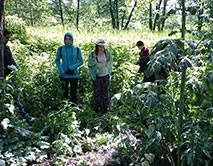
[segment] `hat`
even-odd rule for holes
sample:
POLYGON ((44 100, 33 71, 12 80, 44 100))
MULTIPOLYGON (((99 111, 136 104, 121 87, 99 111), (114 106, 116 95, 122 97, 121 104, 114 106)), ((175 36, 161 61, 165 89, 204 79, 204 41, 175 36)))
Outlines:
POLYGON ((96 39, 98 40, 94 43, 97 45, 106 45, 105 40, 103 39, 96 39))

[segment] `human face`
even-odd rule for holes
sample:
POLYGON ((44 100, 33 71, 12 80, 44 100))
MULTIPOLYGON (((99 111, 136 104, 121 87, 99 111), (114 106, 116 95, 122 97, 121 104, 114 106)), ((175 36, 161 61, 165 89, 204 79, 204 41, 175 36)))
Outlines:
POLYGON ((98 50, 99 55, 100 54, 104 53, 105 47, 104 45, 99 45, 97 46, 98 50))
POLYGON ((3 37, 4 44, 7 44, 10 38, 10 34, 8 34, 3 37))
POLYGON ((139 50, 141 50, 145 47, 142 45, 141 46, 137 46, 139 50))
POLYGON ((65 42, 68 46, 72 45, 73 41, 72 43, 72 38, 69 36, 65 36, 65 42))

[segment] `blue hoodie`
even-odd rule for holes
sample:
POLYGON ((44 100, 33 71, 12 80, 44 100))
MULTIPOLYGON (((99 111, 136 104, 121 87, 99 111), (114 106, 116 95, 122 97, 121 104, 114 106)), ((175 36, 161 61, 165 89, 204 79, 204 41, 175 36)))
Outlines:
POLYGON ((64 43, 65 45, 58 47, 56 57, 55 62, 59 70, 59 76, 62 78, 78 78, 78 67, 79 67, 83 64, 83 60, 81 52, 81 50, 76 47, 73 45, 74 41, 73 37, 71 33, 67 32, 64 36, 64 43), (65 42, 65 36, 70 36, 72 39, 72 45, 68 46, 65 42), (74 71, 74 73, 73 75, 69 74, 61 75, 64 73, 69 69, 74 71), (79 50, 78 57, 77 56, 77 51, 79 50), (60 47, 62 47, 62 49, 60 52, 60 47), (62 62, 60 62, 60 59, 62 59, 62 62), (61 51, 61 56, 60 54, 61 51))

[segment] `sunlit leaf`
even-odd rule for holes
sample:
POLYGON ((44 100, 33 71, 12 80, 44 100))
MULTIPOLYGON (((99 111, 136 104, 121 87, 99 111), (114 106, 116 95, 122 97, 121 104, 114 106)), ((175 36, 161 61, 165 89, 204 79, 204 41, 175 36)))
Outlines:
POLYGON ((179 64, 180 69, 181 68, 185 68, 193 66, 192 65, 191 60, 186 57, 184 57, 179 64))

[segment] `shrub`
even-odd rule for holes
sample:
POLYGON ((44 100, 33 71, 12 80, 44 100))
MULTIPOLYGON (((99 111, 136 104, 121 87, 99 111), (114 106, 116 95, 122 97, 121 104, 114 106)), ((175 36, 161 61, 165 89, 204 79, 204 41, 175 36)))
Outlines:
POLYGON ((27 34, 25 26, 26 26, 24 21, 20 18, 16 17, 18 16, 12 15, 14 16, 7 16, 5 19, 6 24, 6 28, 12 33, 11 37, 11 41, 15 40, 16 39, 21 40, 19 41, 23 44, 26 44, 28 37, 27 39, 27 34))

